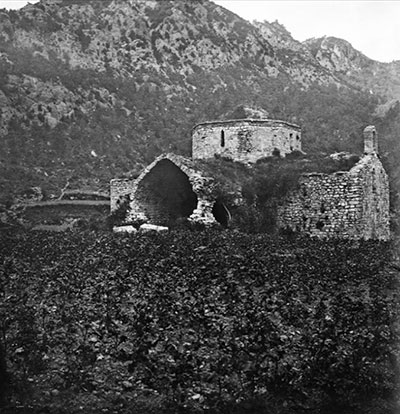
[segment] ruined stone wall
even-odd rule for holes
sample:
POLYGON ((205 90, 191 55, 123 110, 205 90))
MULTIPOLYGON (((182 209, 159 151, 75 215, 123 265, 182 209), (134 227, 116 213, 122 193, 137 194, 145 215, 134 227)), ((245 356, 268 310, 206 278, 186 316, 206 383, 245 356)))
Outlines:
POLYGON ((197 169, 192 160, 173 154, 163 154, 147 167, 143 171, 136 180, 111 180, 111 212, 118 207, 118 200, 128 194, 130 201, 125 223, 149 222, 153 224, 166 224, 181 217, 185 217, 192 221, 215 225, 216 221, 212 211, 216 200, 214 180, 197 169))
POLYGON ((164 225, 168 225, 179 218, 188 218, 193 212, 197 205, 197 197, 193 190, 188 176, 177 166, 168 159, 163 159, 158 162, 138 183, 134 198, 133 203, 140 208, 153 224, 164 225))
POLYGON ((390 237, 389 224, 389 188, 387 175, 378 157, 374 153, 364 157, 349 172, 339 172, 331 174, 321 174, 315 173, 305 174, 300 178, 299 189, 290 195, 286 203, 278 209, 278 219, 277 223, 280 228, 286 228, 322 238, 333 238, 337 237, 355 239, 363 238, 368 239, 372 238, 386 240, 390 237))
POLYGON ((361 177, 362 181, 362 203, 363 214, 360 223, 362 230, 363 238, 370 239, 375 239, 388 240, 390 237, 390 211, 389 188, 389 180, 387 174, 378 158, 374 155, 364 157, 364 163, 360 163, 354 167, 354 173, 358 173, 361 177))
POLYGON ((99 219, 104 220, 109 213, 109 201, 69 200, 60 201, 51 201, 35 203, 28 203, 22 207, 24 208, 17 213, 22 222, 30 226, 35 225, 61 225, 69 220, 82 219, 89 221, 93 219, 99 219))
POLYGON ((112 179, 110 182, 110 206, 111 212, 115 211, 118 207, 121 201, 124 200, 125 196, 129 197, 133 191, 135 187, 135 180, 131 179, 112 179))
POLYGON ((278 226, 282 228, 288 228, 294 231, 306 233, 310 235, 322 237, 350 237, 355 236, 359 233, 358 223, 362 214, 362 192, 359 183, 347 173, 338 172, 330 175, 314 173, 303 175, 299 182, 299 190, 290 197, 285 205, 278 210, 278 226))
POLYGON ((301 131, 298 126, 281 121, 271 120, 256 120, 246 119, 244 120, 237 120, 205 123, 200 124, 193 128, 192 135, 192 153, 193 159, 207 159, 219 155, 236 161, 247 162, 255 162, 259 159, 277 154, 283 156, 296 150, 301 150, 301 131))

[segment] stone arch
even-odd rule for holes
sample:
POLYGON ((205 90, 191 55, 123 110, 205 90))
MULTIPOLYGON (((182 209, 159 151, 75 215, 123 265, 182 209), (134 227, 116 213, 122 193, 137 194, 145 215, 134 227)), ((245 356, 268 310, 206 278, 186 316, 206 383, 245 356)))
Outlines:
POLYGON ((135 201, 149 220, 153 224, 168 225, 180 218, 188 218, 196 208, 198 200, 187 175, 176 165, 168 159, 162 159, 142 178, 138 184, 135 194, 135 201))
POLYGON ((212 213, 216 221, 222 225, 223 227, 227 228, 232 217, 230 212, 224 203, 219 200, 216 200, 214 204, 213 203, 212 213))
POLYGON ((186 218, 194 222, 201 222, 207 225, 215 224, 216 220, 212 212, 213 205, 216 199, 214 182, 213 178, 207 176, 198 171, 190 159, 173 154, 164 154, 159 157, 142 172, 136 181, 131 196, 130 211, 127 218, 127 222, 148 222, 161 225, 172 225, 178 218, 186 218))

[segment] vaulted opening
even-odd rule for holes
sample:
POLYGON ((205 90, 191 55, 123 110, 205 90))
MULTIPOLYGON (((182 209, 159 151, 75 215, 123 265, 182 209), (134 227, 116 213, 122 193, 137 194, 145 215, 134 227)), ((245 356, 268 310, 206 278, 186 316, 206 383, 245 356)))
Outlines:
POLYGON ((140 182, 135 196, 137 203, 148 218, 152 224, 165 225, 171 225, 179 218, 187 218, 192 214, 197 205, 197 197, 192 188, 187 175, 182 170, 169 160, 165 159, 160 161, 140 182))
POLYGON ((231 215, 225 204, 220 201, 217 200, 214 204, 213 206, 212 213, 216 221, 222 225, 223 227, 227 228, 230 220, 231 219, 231 215))

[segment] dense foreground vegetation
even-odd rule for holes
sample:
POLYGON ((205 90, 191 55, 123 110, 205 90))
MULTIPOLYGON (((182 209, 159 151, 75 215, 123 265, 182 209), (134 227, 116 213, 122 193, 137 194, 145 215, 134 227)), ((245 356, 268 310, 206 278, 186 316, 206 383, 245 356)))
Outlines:
POLYGON ((399 300, 395 269, 390 264, 390 244, 375 242, 326 242, 296 238, 274 238, 264 235, 248 235, 232 232, 187 232, 158 235, 123 236, 104 233, 80 233, 52 234, 36 233, 0 235, 0 342, 7 370, 1 372, 0 394, 7 395, 1 402, 4 412, 69 413, 79 412, 132 413, 190 412, 347 413, 394 413, 397 382, 396 344, 398 340, 396 304, 399 300))

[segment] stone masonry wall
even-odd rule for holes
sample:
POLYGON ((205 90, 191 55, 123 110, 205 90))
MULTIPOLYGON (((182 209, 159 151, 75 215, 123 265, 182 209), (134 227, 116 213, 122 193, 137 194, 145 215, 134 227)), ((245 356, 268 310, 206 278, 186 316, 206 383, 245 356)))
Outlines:
MULTIPOLYGON (((389 181, 378 155, 378 144, 375 126, 367 126, 364 131, 364 157, 349 171, 341 171, 331 174, 311 173, 302 175, 299 181, 299 188, 289 195, 277 211, 277 227, 324 238, 373 239, 387 240, 390 238, 389 217, 389 181)), ((146 222, 161 224, 172 222, 181 217, 185 217, 194 222, 199 222, 209 225, 215 224, 218 217, 214 215, 218 203, 215 180, 202 170, 199 164, 190 159, 173 154, 165 154, 160 156, 144 170, 136 180, 111 180, 111 211, 115 211, 124 199, 130 201, 125 223, 146 222)), ((213 158, 216 154, 243 162, 254 162, 261 158, 272 155, 277 148, 282 156, 294 150, 301 150, 301 141, 300 128, 282 121, 260 120, 240 120, 205 123, 197 125, 192 131, 193 159, 213 158)))
POLYGON ((148 222, 155 224, 165 224, 180 217, 186 217, 191 221, 200 222, 206 225, 215 224, 216 220, 212 212, 216 199, 214 179, 199 171, 191 160, 174 154, 163 154, 147 167, 143 171, 136 180, 111 180, 111 211, 117 208, 118 200, 129 194, 130 201, 129 208, 125 223, 148 222))
POLYGON ((118 207, 125 197, 129 197, 133 190, 135 186, 135 180, 131 179, 112 179, 110 182, 110 206, 111 212, 115 211, 118 207))
POLYGON ((145 214, 153 224, 162 225, 169 225, 174 222, 179 218, 188 218, 193 212, 197 205, 197 197, 193 190, 188 177, 181 169, 168 159, 162 159, 139 181, 132 204, 145 214))
POLYGON ((362 203, 363 214, 360 223, 362 230, 363 237, 366 239, 375 239, 388 240, 390 237, 390 211, 389 188, 389 181, 388 176, 377 156, 371 155, 364 157, 364 164, 360 163, 354 167, 354 173, 360 173, 362 181, 362 203))
POLYGON ((305 174, 301 177, 298 190, 290 195, 285 204, 278 209, 278 227, 285 228, 324 238, 333 238, 368 239, 372 238, 386 240, 390 238, 389 223, 389 187, 387 175, 378 157, 374 153, 363 157, 349 172, 339 172, 332 174, 321 174, 315 173, 305 174))
POLYGON ((300 127, 283 121, 271 120, 259 120, 246 119, 242 120, 237 120, 203 123, 194 127, 192 133, 192 155, 193 159, 202 159, 213 158, 216 154, 236 161, 247 162, 256 162, 258 159, 271 156, 278 152, 279 155, 283 156, 296 150, 301 151, 301 132, 300 127))

